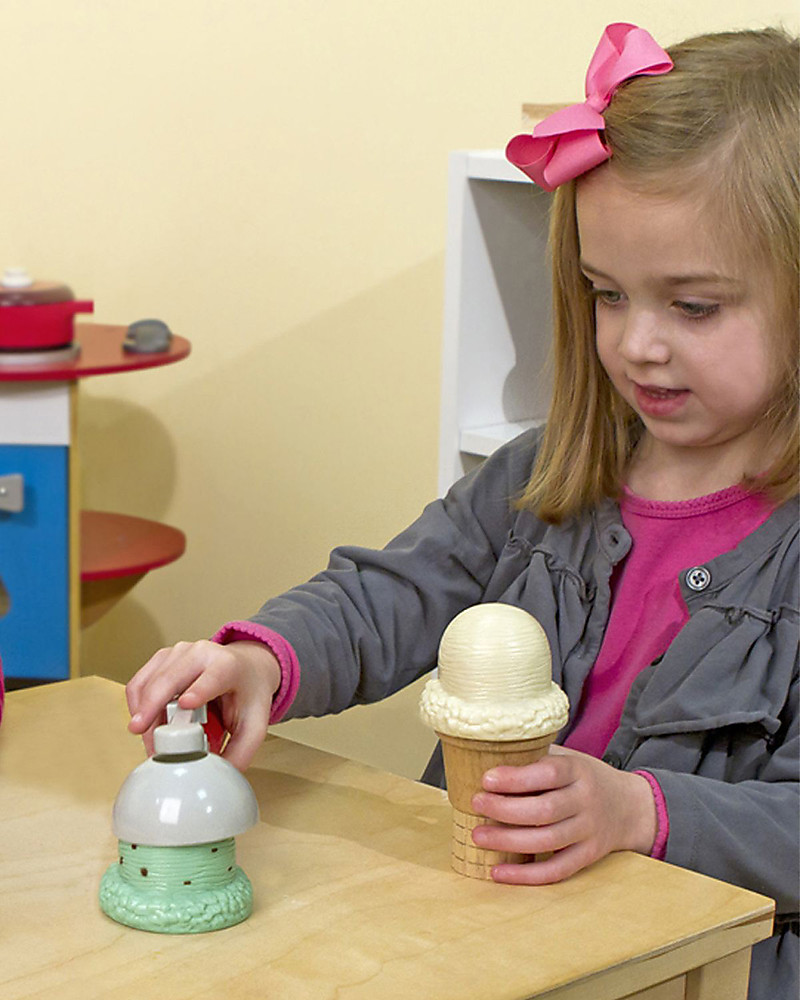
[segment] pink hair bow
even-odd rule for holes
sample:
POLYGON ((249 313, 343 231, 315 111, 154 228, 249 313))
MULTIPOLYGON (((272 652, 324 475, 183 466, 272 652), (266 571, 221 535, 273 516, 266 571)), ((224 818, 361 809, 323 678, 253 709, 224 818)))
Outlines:
POLYGON ((561 184, 583 174, 611 157, 611 153, 599 135, 606 126, 601 111, 606 109, 616 88, 623 82, 637 75, 661 75, 674 68, 671 59, 646 30, 627 23, 613 23, 605 29, 587 70, 585 86, 586 100, 555 112, 536 125, 532 134, 518 135, 509 142, 506 151, 507 159, 546 191, 552 191, 561 184))

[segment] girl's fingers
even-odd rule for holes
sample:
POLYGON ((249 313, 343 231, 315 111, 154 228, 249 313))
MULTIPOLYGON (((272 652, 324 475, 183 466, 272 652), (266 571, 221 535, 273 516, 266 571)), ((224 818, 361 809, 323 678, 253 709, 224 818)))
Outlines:
POLYGON ((477 813, 504 825, 477 827, 473 832, 474 843, 483 848, 533 855, 554 852, 552 859, 512 869, 502 866, 497 880, 539 884, 564 878, 612 851, 626 849, 648 853, 656 836, 657 823, 652 792, 646 778, 614 769, 596 759, 574 751, 559 751, 534 764, 517 768, 499 768, 484 774, 484 788, 499 784, 500 792, 481 791, 474 796, 473 807, 477 813), (533 871, 521 871, 529 866, 533 871))
POLYGON ((222 724, 219 728, 232 733, 224 755, 242 771, 248 766, 267 731, 272 697, 281 684, 281 667, 274 655, 260 642, 241 640, 226 646, 206 640, 179 642, 175 646, 158 651, 127 685, 126 694, 132 717, 128 726, 130 731, 143 736, 148 751, 152 753, 154 727, 165 721, 167 703, 176 698, 183 709, 192 709, 217 701, 221 709, 222 724))
POLYGON ((243 772, 248 767, 258 748, 263 742, 266 736, 268 725, 268 711, 260 712, 251 706, 239 721, 224 750, 223 757, 243 772))
POLYGON ((584 833, 579 818, 571 817, 561 822, 541 827, 505 826, 481 825, 473 830, 473 840, 478 847, 491 850, 532 855, 560 851, 580 841, 584 833))
POLYGON ((472 805, 476 814, 502 823, 523 826, 540 827, 564 821, 577 813, 579 807, 571 786, 537 794, 514 796, 480 792, 473 797, 472 805))
POLYGON ((150 678, 159 670, 161 665, 171 651, 169 648, 162 648, 153 655, 126 685, 125 693, 129 711, 131 715, 137 714, 142 696, 142 692, 150 678))
POLYGON ((588 844, 579 842, 556 852, 551 857, 544 860, 520 864, 503 864, 492 867, 492 878, 497 882, 524 885, 543 885, 558 882, 570 877, 596 860, 588 844))
POLYGON ((235 656, 225 646, 209 643, 207 649, 204 645, 196 644, 193 660, 197 668, 190 682, 183 687, 178 701, 182 708, 193 709, 206 704, 230 692, 237 680, 235 669, 235 656))
POLYGON ((154 731, 157 726, 154 725, 141 735, 148 756, 152 756, 154 753, 154 731))
POLYGON ((483 775, 482 784, 487 791, 506 794, 529 794, 559 788, 574 781, 574 763, 568 755, 549 754, 540 760, 532 764, 520 766, 499 766, 491 769, 483 775))
POLYGON ((170 649, 160 651, 141 669, 147 674, 140 681, 139 674, 129 685, 128 703, 133 713, 128 727, 131 732, 144 733, 159 719, 163 719, 164 708, 167 703, 186 690, 205 669, 205 657, 200 644, 181 643, 170 649))

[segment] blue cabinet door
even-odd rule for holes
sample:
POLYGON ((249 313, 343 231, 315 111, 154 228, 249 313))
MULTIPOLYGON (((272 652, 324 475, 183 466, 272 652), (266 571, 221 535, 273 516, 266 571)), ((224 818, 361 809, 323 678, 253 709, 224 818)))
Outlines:
POLYGON ((53 680, 69 678, 69 518, 68 447, 59 445, 0 445, 0 475, 20 474, 24 478, 22 511, 0 511, 0 656, 6 677, 53 680))

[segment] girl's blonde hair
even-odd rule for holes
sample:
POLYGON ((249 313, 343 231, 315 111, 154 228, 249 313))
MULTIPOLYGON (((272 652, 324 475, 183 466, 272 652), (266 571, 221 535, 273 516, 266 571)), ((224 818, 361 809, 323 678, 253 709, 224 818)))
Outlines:
MULTIPOLYGON (((780 385, 764 423, 781 456, 758 484, 778 503, 797 495, 800 458, 797 413, 798 387, 798 292, 800 288, 800 197, 798 192, 800 55, 797 41, 778 29, 700 35, 668 49, 675 68, 665 75, 633 78, 618 89, 605 113, 605 141, 613 153, 608 165, 632 186, 656 193, 697 193, 714 213, 723 246, 737 248, 750 269, 759 267, 772 276, 777 312, 772 348, 780 385)), ((554 524, 621 492, 625 469, 643 429, 639 418, 615 390, 596 354, 593 306, 579 264, 580 252, 575 205, 577 180, 561 186, 553 198, 550 234, 554 299, 554 392, 550 413, 533 473, 519 504, 554 524)))

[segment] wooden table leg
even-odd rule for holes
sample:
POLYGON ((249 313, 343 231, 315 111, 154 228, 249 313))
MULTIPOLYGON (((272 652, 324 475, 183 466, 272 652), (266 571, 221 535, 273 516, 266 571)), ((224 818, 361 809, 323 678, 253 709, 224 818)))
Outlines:
POLYGON ((622 1000, 685 1000, 686 996, 685 992, 686 976, 680 976, 657 985, 641 990, 622 998, 622 1000))
POLYGON ((723 997, 727 1000, 746 1000, 748 989, 751 949, 746 948, 693 970, 687 974, 685 1000, 718 1000, 723 997))

